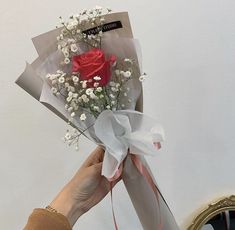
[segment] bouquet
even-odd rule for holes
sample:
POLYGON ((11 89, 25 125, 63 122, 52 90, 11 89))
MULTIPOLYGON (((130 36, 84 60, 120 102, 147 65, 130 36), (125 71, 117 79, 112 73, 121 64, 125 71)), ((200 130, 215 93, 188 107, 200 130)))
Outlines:
POLYGON ((164 138, 163 128, 153 119, 142 113, 142 83, 146 77, 141 68, 141 57, 140 48, 137 40, 133 38, 129 18, 127 12, 113 13, 110 9, 97 6, 93 9, 85 10, 75 15, 71 15, 66 22, 60 16, 60 24, 56 29, 33 38, 33 42, 39 56, 32 64, 27 64, 25 70, 16 82, 21 87, 56 114, 68 123, 69 127, 64 136, 64 141, 78 149, 79 145, 79 137, 83 135, 104 148, 105 152, 102 170, 102 174, 111 182, 121 176, 144 229, 164 229, 169 230, 178 228, 171 213, 158 188, 144 157, 146 155, 156 155, 164 138))

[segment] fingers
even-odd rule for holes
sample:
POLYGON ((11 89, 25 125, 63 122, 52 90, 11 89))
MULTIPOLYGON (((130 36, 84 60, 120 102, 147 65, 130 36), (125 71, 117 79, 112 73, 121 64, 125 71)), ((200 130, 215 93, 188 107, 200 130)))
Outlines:
POLYGON ((99 145, 88 157, 83 164, 82 167, 89 167, 93 165, 98 163, 103 162, 104 155, 104 151, 99 145))

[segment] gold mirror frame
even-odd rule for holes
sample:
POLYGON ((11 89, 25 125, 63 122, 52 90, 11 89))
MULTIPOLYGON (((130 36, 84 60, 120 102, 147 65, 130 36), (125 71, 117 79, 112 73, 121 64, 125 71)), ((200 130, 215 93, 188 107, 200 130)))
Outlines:
POLYGON ((235 195, 231 195, 233 196, 223 198, 218 201, 214 203, 209 204, 207 208, 203 211, 195 218, 193 222, 187 229, 188 230, 201 230, 202 226, 207 223, 207 221, 211 219, 213 217, 221 212, 228 210, 235 210, 235 195))

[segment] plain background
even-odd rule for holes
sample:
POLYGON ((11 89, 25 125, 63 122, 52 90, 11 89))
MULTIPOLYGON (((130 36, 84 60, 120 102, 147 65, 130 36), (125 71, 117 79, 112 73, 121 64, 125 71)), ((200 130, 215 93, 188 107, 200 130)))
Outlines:
MULTIPOLYGON (((32 62, 37 56, 30 39, 39 34, 55 28, 60 15, 66 18, 70 14, 96 5, 109 6, 115 11, 129 11, 135 37, 139 39, 142 46, 143 56, 143 66, 149 77, 144 83, 144 111, 159 120, 165 128, 166 138, 162 151, 154 158, 147 158, 160 187, 179 225, 183 226, 193 213, 209 202, 222 196, 235 193, 234 171, 235 152, 235 108, 234 104, 235 88, 235 0, 151 0, 139 1, 135 0, 103 1, 88 0, 84 1, 72 0, 63 1, 47 0, 11 0, 5 1, 1 0, 0 7, 0 148, 0 228, 5 230, 22 229, 34 207, 45 207, 61 188, 77 170, 95 145, 82 138, 80 152, 68 147, 60 140, 66 129, 66 124, 13 83, 24 69, 26 60, 32 62)), ((121 182, 114 190, 114 203, 119 229, 137 230, 141 228, 124 186, 121 182)), ((108 195, 103 201, 80 219, 74 229, 113 229, 110 200, 108 195)))

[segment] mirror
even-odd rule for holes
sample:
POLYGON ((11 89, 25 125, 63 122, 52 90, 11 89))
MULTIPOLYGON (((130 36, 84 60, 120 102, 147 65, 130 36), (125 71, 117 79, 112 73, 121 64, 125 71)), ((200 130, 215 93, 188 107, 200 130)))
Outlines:
POLYGON ((209 204, 207 208, 200 213, 194 220, 192 224, 189 226, 187 230, 235 230, 235 197, 233 194, 232 196, 223 198, 216 202, 209 204))

